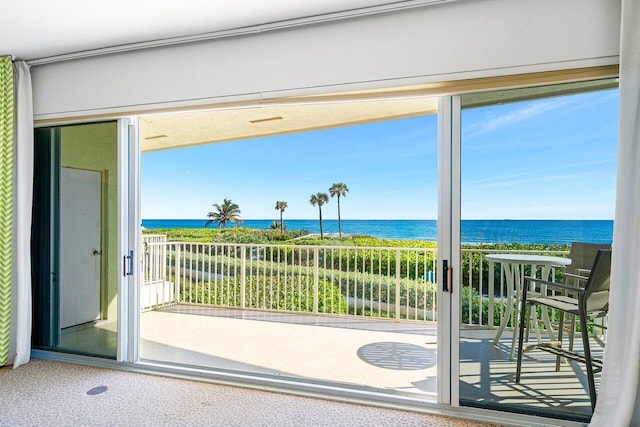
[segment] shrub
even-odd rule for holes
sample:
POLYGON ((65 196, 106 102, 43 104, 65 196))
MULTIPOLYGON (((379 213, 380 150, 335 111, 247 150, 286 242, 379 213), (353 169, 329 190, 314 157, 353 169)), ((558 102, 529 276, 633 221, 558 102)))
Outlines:
POLYGON ((259 244, 268 242, 267 236, 259 230, 257 230, 235 227, 237 228, 226 229, 222 229, 212 237, 211 242, 216 243, 250 244, 253 243, 259 244))
MULTIPOLYGON (((256 276, 246 278, 245 291, 245 304, 243 308, 249 308, 290 311, 313 312, 313 286, 303 285, 299 277, 295 276, 268 277, 256 276)), ((180 294, 181 301, 221 306, 241 307, 241 284, 234 278, 225 278, 221 280, 194 285, 183 284, 180 294)), ((318 311, 322 313, 342 314, 346 312, 347 305, 338 288, 332 285, 327 280, 321 279, 318 284, 318 311)))
MULTIPOLYGON (((376 311, 386 313, 386 304, 396 304, 396 278, 367 272, 350 272, 338 271, 327 268, 318 268, 319 292, 323 297, 319 303, 319 311, 324 307, 325 293, 333 294, 334 290, 340 294, 344 301, 348 298, 357 299, 356 306, 363 304, 363 300, 372 301, 381 306, 376 311)), ((246 304, 249 304, 250 295, 257 295, 253 283, 258 283, 270 290, 287 289, 293 284, 299 284, 309 292, 313 289, 314 267, 303 265, 293 265, 281 263, 275 255, 274 262, 267 260, 245 260, 246 280, 252 283, 246 290, 246 304)), ((210 272, 212 276, 219 276, 218 287, 213 300, 218 305, 239 306, 239 287, 238 282, 241 275, 242 264, 238 258, 220 254, 216 256, 188 256, 179 264, 182 271, 204 270, 210 272)), ((400 306, 410 307, 416 310, 430 311, 435 309, 435 285, 423 279, 402 278, 399 282, 400 306)), ((295 293, 281 298, 284 303, 301 298, 309 298, 305 304, 313 304, 310 293, 295 293)), ((209 304, 209 295, 189 294, 191 301, 209 304)), ((333 295, 329 301, 333 301, 332 307, 339 305, 333 295)), ((190 275, 188 272, 182 279, 183 284, 190 275)), ((392 307, 388 314, 391 318, 395 312, 392 307)), ((269 305, 260 308, 272 309, 272 304, 269 305)), ((204 290, 200 287, 198 293, 204 290)))
POLYGON ((163 234, 167 236, 167 240, 171 242, 182 242, 205 243, 213 242, 220 243, 256 243, 281 242, 293 239, 308 234, 307 230, 295 230, 291 231, 287 230, 283 233, 278 230, 271 230, 253 229, 242 227, 234 227, 230 228, 185 228, 165 229, 143 230, 143 234, 163 234))
MULTIPOLYGON (((488 297, 483 298, 482 303, 482 307, 480 307, 480 296, 477 290, 469 287, 463 287, 461 294, 461 323, 465 324, 480 325, 478 324, 487 325, 489 322, 489 301, 488 297), (471 319, 469 316, 469 304, 471 304, 471 319), (480 316, 482 316, 482 321, 480 324, 480 316)), ((507 304, 498 300, 494 299, 494 303, 493 324, 497 326, 501 324, 501 314, 506 310, 507 304)))

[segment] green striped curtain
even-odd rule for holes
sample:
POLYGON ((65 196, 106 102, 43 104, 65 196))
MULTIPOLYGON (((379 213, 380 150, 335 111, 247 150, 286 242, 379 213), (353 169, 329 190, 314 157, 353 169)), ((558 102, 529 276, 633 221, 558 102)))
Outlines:
POLYGON ((12 263, 12 228, 13 196, 13 121, 14 91, 13 68, 11 58, 3 55, 0 59, 0 366, 6 365, 8 360, 10 332, 11 300, 12 263))

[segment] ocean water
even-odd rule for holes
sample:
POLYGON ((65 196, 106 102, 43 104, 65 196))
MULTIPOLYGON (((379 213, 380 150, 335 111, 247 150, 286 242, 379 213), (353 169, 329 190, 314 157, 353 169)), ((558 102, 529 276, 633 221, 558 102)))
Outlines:
MULTIPOLYGON (((461 224, 461 241, 465 244, 494 243, 554 244, 569 244, 574 241, 597 243, 611 243, 613 232, 613 220, 463 220, 461 224)), ((387 239, 409 239, 433 241, 437 240, 437 222, 433 220, 342 220, 342 233, 364 235, 387 239)), ((148 229, 173 228, 203 228, 207 220, 176 220, 142 219, 142 226, 148 229)), ((312 233, 319 233, 319 220, 285 220, 284 225, 291 230, 306 230, 312 233)), ((247 228, 268 229, 274 220, 244 220, 242 226, 247 228)), ((324 233, 338 233, 338 220, 323 220, 323 229, 324 233)))

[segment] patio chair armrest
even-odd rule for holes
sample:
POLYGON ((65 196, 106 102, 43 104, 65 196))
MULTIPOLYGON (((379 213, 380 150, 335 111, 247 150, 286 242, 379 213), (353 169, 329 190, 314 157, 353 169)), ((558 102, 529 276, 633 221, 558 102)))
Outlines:
POLYGON ((568 273, 563 273, 563 276, 567 278, 571 278, 574 279, 587 281, 588 280, 588 276, 584 276, 576 274, 568 273))
POLYGON ((536 277, 525 276, 524 281, 525 285, 528 282, 533 282, 537 287, 537 284, 546 285, 547 287, 554 288, 558 290, 564 290, 573 293, 583 293, 585 290, 582 288, 572 286, 535 278, 536 277))

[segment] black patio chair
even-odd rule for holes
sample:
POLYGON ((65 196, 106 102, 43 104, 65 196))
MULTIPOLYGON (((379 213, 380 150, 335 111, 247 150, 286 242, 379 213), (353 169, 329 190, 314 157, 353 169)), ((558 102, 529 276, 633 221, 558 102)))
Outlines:
MULTIPOLYGON (((599 249, 611 249, 611 244, 605 244, 577 242, 572 242, 569 255, 571 260, 571 264, 565 267, 563 273, 563 279, 565 284, 576 286, 584 286, 599 249)), ((569 335, 569 351, 572 351, 574 346, 575 316, 570 316, 570 324, 568 329, 569 335)), ((558 357, 556 371, 560 369, 560 357, 558 357)))
MULTIPOLYGON (((551 307, 560 313, 558 340, 553 342, 533 345, 530 349, 537 348, 557 355, 557 360, 561 357, 585 363, 587 374, 589 392, 592 409, 596 406, 596 394, 594 374, 602 370, 602 361, 598 359, 593 359, 591 353, 587 320, 593 318, 606 315, 608 308, 611 262, 611 250, 600 249, 597 253, 584 286, 575 286, 564 283, 556 283, 526 276, 523 289, 521 314, 519 328, 519 339, 517 359, 516 382, 520 383, 521 373, 522 357, 524 349, 524 330, 529 318, 527 310, 530 306, 541 306, 543 310, 551 307), (580 325, 583 344, 583 354, 562 348, 562 333, 565 313, 577 316, 580 325), (535 288, 545 285, 548 290, 555 290, 561 292, 555 295, 544 294, 527 299, 527 294, 531 285, 535 288)), ((557 369, 560 363, 556 363, 557 369)))

